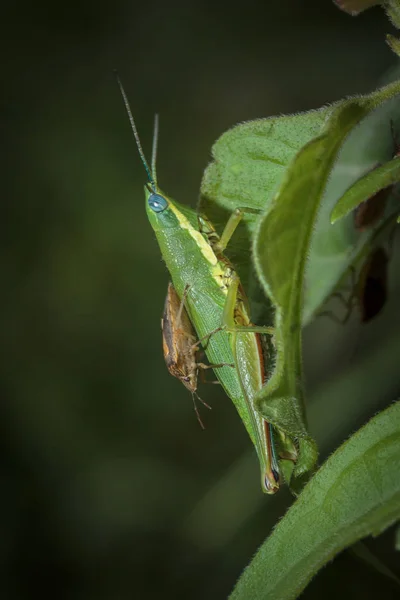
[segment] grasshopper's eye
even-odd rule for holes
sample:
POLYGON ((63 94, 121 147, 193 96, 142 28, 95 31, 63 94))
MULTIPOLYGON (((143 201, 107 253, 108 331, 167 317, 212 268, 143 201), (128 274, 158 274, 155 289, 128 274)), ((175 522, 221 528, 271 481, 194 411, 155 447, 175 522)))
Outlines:
POLYGON ((162 195, 154 193, 151 193, 148 199, 148 204, 151 209, 156 213, 159 213, 165 210, 168 206, 168 202, 162 195))

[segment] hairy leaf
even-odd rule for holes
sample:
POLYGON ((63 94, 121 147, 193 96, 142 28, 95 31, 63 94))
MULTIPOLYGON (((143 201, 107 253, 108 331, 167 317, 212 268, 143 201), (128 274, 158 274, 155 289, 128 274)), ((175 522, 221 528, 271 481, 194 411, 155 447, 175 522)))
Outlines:
POLYGON ((260 411, 266 419, 293 437, 301 439, 299 459, 292 475, 300 476, 309 471, 316 459, 316 454, 313 442, 307 433, 303 408, 302 362, 301 353, 301 327, 303 284, 308 249, 326 184, 340 146, 351 129, 362 119, 367 111, 355 100, 342 105, 335 110, 322 134, 307 144, 298 154, 287 173, 274 202, 261 220, 254 242, 254 258, 258 275, 268 296, 276 307, 275 336, 277 351, 276 369, 256 400, 260 411))
POLYGON ((339 552, 356 541, 368 535, 377 535, 400 518, 400 480, 397 467, 400 463, 400 403, 398 402, 374 418, 340 447, 326 462, 304 489, 300 496, 258 551, 252 562, 243 573, 231 596, 231 600, 260 600, 264 599, 285 600, 296 599, 316 572, 339 552))

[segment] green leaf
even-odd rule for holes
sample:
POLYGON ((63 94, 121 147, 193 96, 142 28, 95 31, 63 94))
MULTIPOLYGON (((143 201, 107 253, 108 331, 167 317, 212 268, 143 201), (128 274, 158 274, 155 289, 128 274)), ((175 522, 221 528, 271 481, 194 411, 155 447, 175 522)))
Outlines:
MULTIPOLYGON (((199 210, 207 215, 220 230, 234 209, 243 207, 263 211, 271 202, 293 159, 301 148, 319 133, 333 109, 328 107, 317 111, 295 115, 260 120, 240 125, 225 133, 216 143, 213 148, 214 162, 209 165, 203 178, 199 210)), ((251 286, 251 264, 249 251, 255 226, 260 216, 246 212, 244 222, 227 249, 227 253, 237 268, 242 281, 254 300, 255 290, 251 286)), ((300 450, 303 458, 302 466, 297 467, 296 474, 301 475, 315 464, 317 456, 315 444, 311 439, 302 439, 300 450)), ((302 412, 294 426, 296 436, 307 436, 302 412)), ((290 465, 282 465, 285 472, 285 479, 290 479, 293 470, 290 465)), ((294 407, 290 404, 287 422, 290 418, 294 407)), ((292 433, 293 427, 289 427, 290 432, 292 433)))
POLYGON ((363 202, 367 200, 381 190, 397 183, 400 179, 400 158, 396 157, 382 165, 375 168, 366 175, 355 182, 343 195, 336 204, 331 214, 331 223, 333 224, 353 210, 363 202))
MULTIPOLYGON (((202 184, 200 210, 206 213, 220 231, 235 208, 250 208, 254 213, 248 213, 226 251, 238 271, 247 294, 252 302, 252 320, 261 325, 271 325, 276 309, 276 360, 271 360, 273 373, 259 400, 259 407, 264 416, 298 443, 299 459, 293 472, 292 487, 297 489, 317 460, 315 443, 307 433, 303 401, 300 327, 311 319, 344 276, 360 252, 369 242, 370 234, 360 238, 351 219, 342 219, 332 227, 329 216, 333 206, 352 184, 380 162, 393 156, 393 144, 390 122, 398 123, 400 82, 395 82, 368 96, 341 102, 335 106, 299 115, 266 119, 240 125, 225 133, 215 144, 213 150, 214 161, 208 166, 202 184), (275 224, 257 229, 260 218, 254 211, 264 213, 261 220, 264 224, 273 204, 275 224), (253 255, 258 277, 253 276, 250 248, 256 234, 253 255), (259 278, 267 298, 261 294, 259 278), (285 293, 284 300, 280 296, 280 287, 285 293)), ((290 477, 290 469, 285 471, 285 477, 290 477)))
MULTIPOLYGON (((360 233, 355 230, 353 215, 349 214, 332 226, 330 219, 330 215, 336 204, 352 185, 378 165, 392 159, 394 152, 394 142, 391 127, 391 121, 396 132, 400 128, 400 105, 399 96, 400 84, 397 82, 366 97, 357 99, 366 111, 366 115, 349 134, 341 146, 325 187, 324 193, 310 246, 307 250, 309 259, 305 276, 303 324, 308 323, 320 310, 324 303, 362 254, 368 254, 371 242, 375 235, 376 227, 360 233)), ((393 212, 394 197, 387 204, 384 219, 393 212)))
POLYGON ((400 0, 387 0, 382 3, 389 18, 392 22, 395 27, 400 28, 400 0))
POLYGON ((394 36, 389 34, 387 34, 386 39, 386 41, 389 46, 396 55, 400 56, 400 40, 394 36))
POLYGON ((251 563, 243 573, 231 596, 231 600, 260 600, 264 599, 287 600, 296 598, 319 569, 339 552, 356 541, 368 535, 377 535, 400 518, 400 480, 398 472, 400 461, 400 403, 398 402, 374 418, 340 447, 326 462, 304 489, 300 496, 261 547, 251 563))
MULTIPOLYGON (((212 147, 213 162, 206 168, 201 187, 201 194, 198 209, 209 217, 220 234, 233 209, 246 207, 263 213, 273 198, 291 162, 299 150, 308 142, 318 134, 332 111, 332 107, 295 115, 290 115, 257 120, 241 124, 224 133, 212 147)), ((227 249, 227 253, 237 268, 243 284, 248 289, 251 260, 249 250, 258 215, 253 213, 246 213, 243 222, 234 236, 227 249)))
POLYGON ((323 133, 303 147, 288 170, 284 181, 270 208, 261 220, 254 242, 254 257, 257 273, 268 296, 276 307, 275 340, 277 351, 276 369, 255 401, 264 418, 293 437, 301 439, 299 458, 293 474, 296 478, 310 470, 316 459, 314 443, 308 435, 305 423, 302 378, 301 337, 303 283, 308 250, 326 184, 339 149, 344 139, 367 111, 355 100, 339 106, 333 113, 323 133))
MULTIPOLYGON (((199 210, 207 214, 220 233, 233 209, 246 207, 263 212, 269 207, 283 180, 292 161, 303 146, 318 135, 337 105, 302 114, 269 118, 241 124, 223 134, 213 147, 213 161, 206 169, 202 183, 199 210)), ((352 264, 354 253, 358 253, 361 244, 368 245, 370 236, 366 235, 360 240, 351 219, 343 219, 332 227, 329 218, 331 210, 347 189, 374 167, 393 158, 393 141, 390 124, 392 120, 395 130, 400 127, 399 100, 400 82, 395 82, 358 100, 366 109, 367 116, 351 134, 338 155, 327 183, 312 242, 308 250, 309 262, 306 274, 304 301, 303 324, 309 322, 329 296, 352 264)), ((250 298, 261 306, 264 301, 253 278, 250 249, 259 217, 254 214, 248 214, 227 248, 227 253, 237 268, 243 284, 250 298)), ((260 309, 261 325, 269 323, 260 309)))

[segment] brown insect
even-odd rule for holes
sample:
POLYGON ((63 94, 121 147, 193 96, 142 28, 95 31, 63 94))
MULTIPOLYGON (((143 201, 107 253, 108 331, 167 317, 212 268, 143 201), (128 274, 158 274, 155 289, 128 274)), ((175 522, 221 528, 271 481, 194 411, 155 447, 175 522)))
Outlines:
POLYGON ((192 395, 195 412, 200 425, 204 430, 204 425, 201 419, 196 403, 196 397, 206 408, 211 409, 209 405, 201 399, 197 392, 198 371, 226 366, 226 363, 208 365, 197 361, 197 357, 200 341, 198 341, 193 327, 184 305, 189 286, 185 288, 182 300, 181 301, 173 285, 169 282, 161 325, 162 330, 164 358, 169 372, 183 383, 192 395))

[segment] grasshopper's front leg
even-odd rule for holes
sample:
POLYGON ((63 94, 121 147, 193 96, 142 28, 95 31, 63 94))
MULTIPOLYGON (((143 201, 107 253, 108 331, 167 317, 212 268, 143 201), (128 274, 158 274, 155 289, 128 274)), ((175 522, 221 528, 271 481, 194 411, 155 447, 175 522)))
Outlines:
POLYGON ((204 215, 197 214, 199 231, 207 237, 208 242, 212 248, 215 254, 224 260, 226 260, 223 254, 238 226, 246 213, 249 214, 260 214, 259 210, 247 207, 237 207, 231 214, 225 226, 221 236, 219 236, 210 222, 204 215))
POLYGON ((212 246, 214 251, 217 255, 222 255, 227 246, 228 246, 229 242, 241 221, 245 213, 252 214, 258 214, 261 212, 256 209, 245 207, 240 208, 236 208, 231 214, 227 222, 221 235, 218 240, 214 243, 211 237, 210 242, 212 246))

